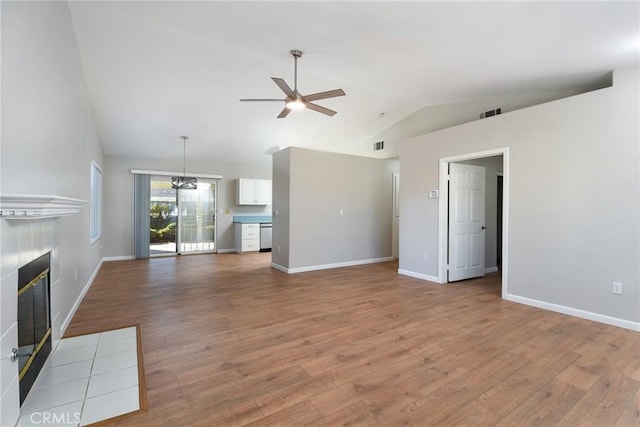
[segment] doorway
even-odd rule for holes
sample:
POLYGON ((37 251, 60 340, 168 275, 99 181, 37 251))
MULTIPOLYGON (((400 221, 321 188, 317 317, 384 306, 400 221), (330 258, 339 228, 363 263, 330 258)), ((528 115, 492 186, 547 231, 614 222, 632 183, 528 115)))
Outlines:
MULTIPOLYGON (((502 207, 501 232, 502 234, 499 245, 496 238, 495 246, 490 252, 493 256, 498 251, 497 247, 501 247, 500 260, 502 275, 502 295, 503 299, 508 293, 508 218, 509 154, 509 148, 498 149, 460 155, 440 159, 440 170, 439 191, 440 195, 439 206, 438 239, 439 249, 438 282, 447 283, 449 267, 448 251, 449 207, 449 167, 451 163, 471 162, 475 159, 481 159, 498 156, 502 156, 502 193, 501 197, 502 207)), ((484 271, 488 272, 498 271, 497 263, 484 271)), ((496 183, 497 178, 493 178, 493 187, 497 189, 496 183)), ((497 232, 497 219, 493 232, 497 232)), ((497 218, 497 212, 492 218, 497 218)), ((492 207, 497 208, 496 203, 492 207)))
POLYGON ((150 245, 149 250, 150 256, 155 256, 210 252, 216 252, 216 198, 217 190, 216 181, 198 178, 197 189, 173 189, 171 183, 171 177, 165 176, 151 176, 150 183, 150 224, 149 237, 150 245))

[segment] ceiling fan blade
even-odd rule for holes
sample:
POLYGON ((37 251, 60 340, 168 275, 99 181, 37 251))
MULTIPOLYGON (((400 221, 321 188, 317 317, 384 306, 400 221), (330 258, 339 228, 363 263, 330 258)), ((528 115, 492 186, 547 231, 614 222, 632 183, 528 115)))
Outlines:
POLYGON ((312 94, 301 97, 306 101, 313 101, 330 98, 342 96, 346 95, 342 89, 333 89, 335 90, 326 91, 312 94))
POLYGON ((286 94, 288 98, 296 99, 297 97, 293 90, 291 89, 283 79, 279 78, 272 77, 272 79, 281 90, 286 94))
POLYGON ((305 102, 306 107, 317 112, 319 112, 326 115, 331 116, 335 115, 337 112, 310 102, 305 102))
POLYGON ((272 101, 284 102, 287 100, 285 99, 240 99, 241 102, 274 102, 272 101))
POLYGON ((278 119, 283 118, 284 118, 292 111, 289 108, 285 107, 277 117, 278 119))

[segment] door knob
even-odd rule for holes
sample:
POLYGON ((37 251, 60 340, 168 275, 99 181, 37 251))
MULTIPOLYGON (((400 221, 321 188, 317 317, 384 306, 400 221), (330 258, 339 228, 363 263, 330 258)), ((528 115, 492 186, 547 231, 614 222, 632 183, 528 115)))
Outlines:
POLYGON ((487 227, 483 225, 481 228, 483 230, 487 229, 485 228, 487 227))
POLYGON ((18 350, 17 348, 13 348, 11 351, 10 356, 10 360, 12 363, 18 360, 19 354, 18 355, 18 350))

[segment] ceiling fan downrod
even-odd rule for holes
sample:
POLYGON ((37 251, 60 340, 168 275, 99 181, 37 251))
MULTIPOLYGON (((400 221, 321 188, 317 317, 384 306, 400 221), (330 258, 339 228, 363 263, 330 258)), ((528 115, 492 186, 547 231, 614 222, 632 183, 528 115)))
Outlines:
POLYGON ((300 96, 300 95, 297 89, 297 60, 302 56, 302 52, 299 50, 292 50, 291 49, 290 54, 294 59, 294 86, 293 90, 299 100, 300 96))

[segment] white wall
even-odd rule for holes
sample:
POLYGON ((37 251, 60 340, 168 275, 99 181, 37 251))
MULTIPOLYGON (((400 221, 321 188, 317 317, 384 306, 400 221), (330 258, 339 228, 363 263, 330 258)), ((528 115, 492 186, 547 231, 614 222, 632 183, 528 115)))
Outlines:
MULTIPOLYGON (((105 230, 104 247, 104 257, 129 257, 133 255, 133 176, 130 172, 131 169, 139 169, 173 171, 182 171, 183 159, 168 160, 145 159, 105 156, 104 184, 105 188, 104 226, 105 230)), ((233 215, 271 215, 271 206, 236 206, 236 178, 245 178, 271 179, 271 156, 265 155, 264 163, 252 165, 217 165, 204 162, 197 159, 187 159, 188 173, 201 173, 222 175, 223 177, 218 186, 218 209, 232 209, 232 214, 218 214, 217 250, 234 249, 233 215)))
POLYGON ((398 156, 400 142, 412 137, 479 120, 480 113, 498 108, 504 113, 563 98, 609 86, 611 82, 610 75, 602 80, 595 82, 591 86, 557 91, 545 91, 515 95, 493 97, 449 104, 427 106, 423 108, 394 124, 390 124, 388 128, 352 148, 348 151, 353 154, 382 158, 390 158, 398 156), (373 152, 373 142, 384 141, 384 150, 373 152))
POLYGON ((272 263, 280 266, 286 269, 290 268, 290 254, 289 250, 290 230, 290 211, 291 171, 291 147, 273 155, 273 191, 272 198, 274 214, 272 221, 273 228, 272 233, 272 263), (276 208, 278 211, 276 216, 275 212, 276 208))
POLYGON ((510 149, 509 205, 508 292, 511 299, 566 311, 627 327, 638 328, 640 319, 639 231, 639 105, 638 68, 615 71, 612 87, 520 110, 410 139, 400 144, 401 182, 400 269, 437 277, 437 261, 423 262, 419 255, 424 251, 438 253, 438 203, 423 196, 429 188, 438 188, 438 163, 440 158, 505 147, 510 149), (624 296, 612 295, 612 281, 623 282, 624 296))
POLYGON ((293 272, 347 263, 358 263, 391 257, 392 219, 392 173, 397 172, 398 162, 393 160, 384 160, 334 153, 322 152, 293 147, 274 154, 274 163, 280 173, 274 175, 274 193, 278 202, 288 202, 289 206, 274 204, 273 209, 282 213, 274 221, 274 263, 293 272), (278 234, 288 226, 289 238, 278 256, 278 243, 285 241, 285 237, 278 234), (280 162, 286 162, 285 156, 289 157, 289 177, 280 162), (288 224, 286 224, 284 215, 288 215, 288 224), (288 199, 283 193, 289 191, 288 199), (288 253, 288 260, 283 257, 288 253))
MULTIPOLYGON (((2 132, 0 193, 47 194, 90 200, 90 165, 92 160, 103 166, 102 151, 92 116, 67 2, 2 2, 2 132)), ((0 425, 13 425, 18 414, 17 363, 8 363, 8 348, 17 347, 17 335, 12 332, 16 321, 14 317, 17 300, 17 280, 14 270, 50 249, 53 257, 51 278, 53 331, 53 338, 58 339, 84 289, 91 280, 102 259, 101 240, 91 246, 89 236, 89 208, 87 204, 78 215, 54 220, 19 221, 13 220, 0 220, 0 230, 2 243, 1 288, 2 349, 1 362, 2 406, 0 425)))

